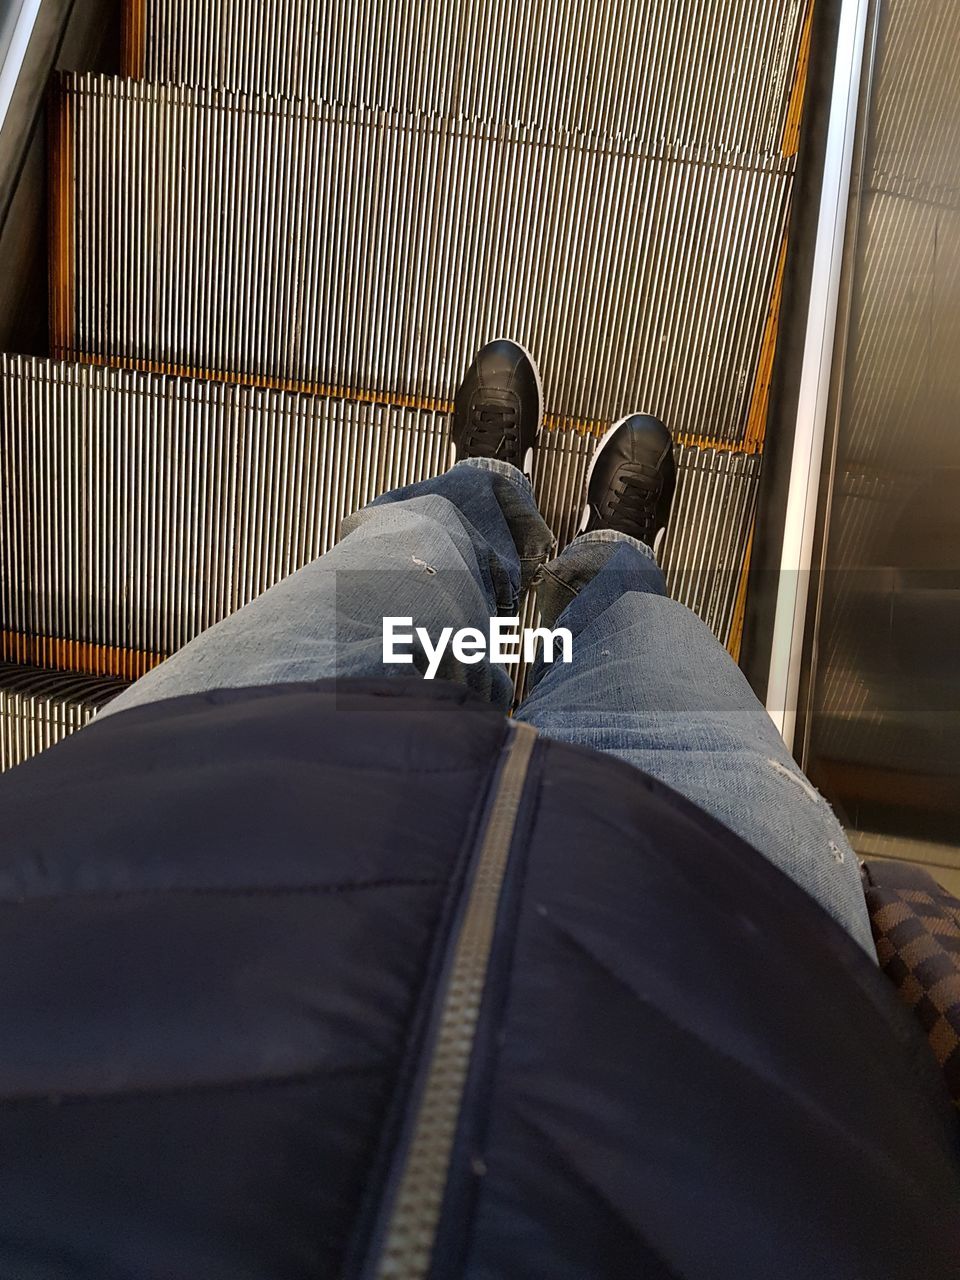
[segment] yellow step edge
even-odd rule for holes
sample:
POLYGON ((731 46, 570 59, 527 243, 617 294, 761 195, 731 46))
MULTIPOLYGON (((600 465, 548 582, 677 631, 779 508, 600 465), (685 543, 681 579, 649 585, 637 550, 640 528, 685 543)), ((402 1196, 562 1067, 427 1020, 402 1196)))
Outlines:
MULTIPOLYGON (((103 368, 121 369, 161 376, 195 379, 297 394, 353 400, 363 403, 411 409, 445 415, 453 413, 453 402, 445 399, 338 384, 313 382, 262 375, 216 370, 132 357, 108 357, 57 347, 53 358, 103 368)), ((674 435, 678 444, 735 453, 756 453, 760 446, 756 441, 730 440, 683 432, 674 435)), ((587 419, 547 413, 544 418, 545 429, 552 431, 576 431, 583 435, 602 436, 611 424, 609 420, 587 419)))
POLYGON ((766 430, 771 382, 778 340, 788 242, 788 237, 785 232, 781 246, 766 320, 763 340, 748 413, 744 437, 744 452, 762 452, 766 430))
POLYGON ((755 526, 755 521, 750 530, 741 573, 727 648, 735 662, 739 662, 744 628, 747 587, 752 554, 755 526))
POLYGON ((81 641, 45 636, 36 636, 5 630, 0 633, 0 659, 22 665, 71 672, 79 672, 95 676, 135 680, 163 661, 163 655, 81 641))
POLYGON ((800 133, 804 107, 812 40, 812 25, 816 0, 809 0, 802 30, 796 67, 786 117, 781 149, 784 157, 791 158, 797 155, 799 148, 800 133))
MULTIPOLYGON (((789 231, 782 242, 768 314, 767 324, 745 434, 745 444, 763 452, 769 406, 769 394, 778 339, 789 231)), ((788 106, 781 153, 791 159, 798 153, 810 58, 815 0, 809 0, 802 29, 794 78, 788 106)), ((745 553, 727 648, 734 660, 739 662, 744 628, 747 591, 756 524, 754 519, 745 553)))
MULTIPOLYGON (((785 233, 778 261, 762 347, 748 415, 744 442, 746 452, 763 452, 769 406, 769 394, 778 339, 788 238, 785 233)), ((727 648, 734 660, 739 662, 745 615, 746 597, 755 526, 754 520, 744 557, 727 648)))

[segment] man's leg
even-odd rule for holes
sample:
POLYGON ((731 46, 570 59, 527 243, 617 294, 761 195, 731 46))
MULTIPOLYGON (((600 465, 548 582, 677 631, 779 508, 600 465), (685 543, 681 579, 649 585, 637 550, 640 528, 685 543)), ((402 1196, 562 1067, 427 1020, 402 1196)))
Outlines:
MULTIPOLYGON (((491 616, 516 614, 519 597, 553 545, 552 535, 538 514, 528 479, 512 466, 494 459, 467 459, 439 477, 386 494, 344 522, 343 538, 331 551, 277 584, 251 603, 203 633, 109 704, 101 717, 150 701, 211 689, 345 677, 418 676, 427 670, 429 656, 420 642, 397 647, 412 656, 411 665, 383 664, 383 621, 386 616, 413 620, 402 631, 424 628, 434 644, 445 629, 477 628, 487 635, 491 616)), ((514 687, 505 668, 486 661, 469 665, 457 660, 449 644, 434 675, 465 684, 507 710, 514 687)))
MULTIPOLYGON (((423 627, 434 646, 445 629, 475 628, 487 634, 492 615, 516 615, 519 598, 555 541, 538 513, 527 474, 543 411, 538 376, 529 356, 518 345, 500 340, 480 351, 459 389, 452 425, 452 444, 460 462, 443 475, 387 493, 345 521, 337 546, 189 643, 108 705, 100 717, 147 702, 212 689, 345 677, 417 676, 426 673, 430 655, 420 642, 399 650, 413 653, 411 665, 383 663, 384 617, 412 619, 405 633, 423 627)), ((448 645, 434 675, 464 683, 507 710, 513 695, 512 679, 503 666, 459 661, 448 645)))
POLYGON ((675 482, 672 440, 662 422, 635 414, 613 427, 598 449, 589 477, 584 533, 544 570, 538 590, 544 626, 566 626, 573 635, 573 664, 534 667, 528 697, 517 714, 547 735, 615 754, 675 789, 745 839, 819 901, 874 956, 857 860, 831 810, 800 771, 739 668, 693 612, 669 598, 654 554, 668 522, 675 482))

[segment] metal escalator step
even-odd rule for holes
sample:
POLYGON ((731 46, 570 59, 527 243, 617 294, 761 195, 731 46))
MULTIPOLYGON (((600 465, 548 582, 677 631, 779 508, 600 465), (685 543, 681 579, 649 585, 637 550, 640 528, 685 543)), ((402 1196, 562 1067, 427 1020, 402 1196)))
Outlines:
POLYGON ((0 662, 0 771, 9 769, 59 741, 88 722, 99 708, 127 686, 121 681, 0 662))
POLYGON ((671 529, 662 556, 669 594, 695 611, 724 644, 729 644, 754 519, 761 459, 759 455, 694 448, 683 449, 676 496, 671 516, 671 529))
POLYGON ((673 0, 582 0, 524 6, 508 0, 433 5, 397 4, 396 0, 363 0, 353 8, 305 5, 299 0, 279 0, 267 5, 251 0, 161 0, 147 4, 131 1, 131 50, 126 73, 161 82, 221 87, 410 112, 574 130, 719 147, 747 154, 777 151, 787 123, 788 103, 806 6, 803 0, 702 0, 692 9, 673 0))
POLYGON ((482 341, 507 332, 538 354, 553 420, 594 429, 635 407, 656 412, 684 439, 702 443, 743 441, 786 220, 794 161, 777 153, 741 154, 699 143, 689 146, 377 111, 85 76, 64 77, 59 131, 74 205, 63 218, 72 239, 55 250, 56 354, 207 376, 237 376, 348 395, 396 395, 433 408, 448 402, 463 371, 482 341))
MULTIPOLYGON (((0 453, 5 494, 0 571, 3 659, 38 651, 50 662, 76 664, 100 674, 135 676, 333 545, 343 516, 386 489, 437 474, 448 463, 446 414, 14 356, 0 357, 0 453), (39 636, 49 642, 37 650, 28 645, 39 636)), ((760 455, 680 446, 676 515, 663 558, 671 593, 695 609, 726 642, 753 512, 760 455)), ((534 479, 542 512, 563 546, 573 532, 595 438, 572 430, 545 433, 534 479)))
POLYGON ((115 650, 134 650, 150 665, 331 546, 343 516, 388 487, 442 470, 448 458, 444 419, 438 414, 347 401, 7 356, 2 359, 2 465, 8 494, 3 543, 3 613, 10 636, 60 636, 93 646, 87 658, 107 671, 115 650))

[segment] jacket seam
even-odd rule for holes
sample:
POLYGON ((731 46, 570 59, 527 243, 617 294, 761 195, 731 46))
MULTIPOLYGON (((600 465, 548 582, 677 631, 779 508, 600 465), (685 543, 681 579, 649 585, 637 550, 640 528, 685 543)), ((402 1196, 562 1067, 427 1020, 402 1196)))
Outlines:
POLYGON ((386 878, 370 881, 345 882, 327 885, 216 886, 171 885, 130 889, 84 889, 47 895, 40 894, 17 897, 0 896, 0 907, 22 907, 101 899, 111 901, 172 896, 221 897, 273 897, 301 895, 334 895, 372 889, 429 887, 444 884, 443 878, 386 878))
POLYGON ((40 1092, 28 1094, 0 1093, 2 1104, 9 1107, 39 1105, 55 1106, 90 1103, 134 1101, 148 1099, 220 1092, 260 1090, 375 1073, 383 1069, 380 1062, 364 1065, 352 1065, 336 1068, 306 1070, 274 1075, 257 1075, 227 1080, 198 1081, 103 1091, 72 1091, 53 1088, 40 1092))

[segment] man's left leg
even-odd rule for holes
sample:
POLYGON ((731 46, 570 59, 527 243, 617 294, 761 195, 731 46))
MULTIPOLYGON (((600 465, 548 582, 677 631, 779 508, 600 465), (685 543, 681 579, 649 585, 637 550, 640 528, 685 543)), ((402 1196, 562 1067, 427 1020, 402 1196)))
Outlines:
MULTIPOLYGON (((435 647, 441 635, 472 627, 488 635, 491 616, 517 614, 519 599, 554 544, 552 535, 538 513, 527 473, 542 414, 538 376, 527 354, 517 345, 499 341, 481 350, 458 394, 453 426, 454 453, 462 460, 438 477, 387 493, 344 522, 341 540, 333 549, 202 634, 110 703, 101 716, 152 701, 206 690, 343 677, 419 676, 431 666, 430 652, 419 640, 397 649, 411 654, 411 663, 384 665, 384 617, 409 619, 399 630, 409 634, 421 627, 435 647)), ((507 710, 514 688, 507 669, 488 660, 462 662, 448 645, 432 674, 463 683, 507 710)))

